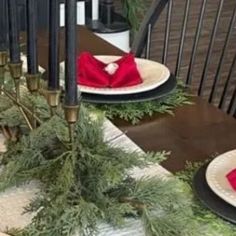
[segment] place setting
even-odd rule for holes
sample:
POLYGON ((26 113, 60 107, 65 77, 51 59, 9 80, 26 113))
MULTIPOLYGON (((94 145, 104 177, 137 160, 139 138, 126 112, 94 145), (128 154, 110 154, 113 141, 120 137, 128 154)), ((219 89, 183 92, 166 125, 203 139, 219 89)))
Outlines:
POLYGON ((193 180, 193 184, 194 190, 197 196, 202 203, 213 212, 231 223, 236 224, 236 161, 236 150, 232 150, 222 154, 213 159, 210 163, 204 165, 199 169, 195 175, 193 180))
MULTIPOLYGON (((77 58, 77 66, 79 68, 77 75, 77 82, 79 90, 82 94, 82 100, 86 102, 102 104, 102 103, 113 104, 126 103, 143 102, 161 98, 169 94, 176 88, 177 82, 175 77, 171 75, 169 69, 163 64, 149 60, 140 58, 135 58, 132 53, 127 53, 122 56, 98 55, 94 56, 89 52, 82 52, 77 58)), ((60 64, 61 78, 61 83, 63 87, 64 62, 60 64)))

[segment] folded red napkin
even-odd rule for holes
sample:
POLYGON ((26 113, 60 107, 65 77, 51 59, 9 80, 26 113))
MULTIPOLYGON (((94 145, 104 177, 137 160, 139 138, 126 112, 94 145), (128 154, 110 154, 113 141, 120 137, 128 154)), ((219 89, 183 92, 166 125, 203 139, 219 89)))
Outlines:
POLYGON ((78 72, 77 77, 77 84, 85 85, 87 86, 101 88, 108 87, 115 88, 120 87, 124 87, 136 85, 142 83, 142 80, 137 68, 133 54, 129 53, 125 55, 119 59, 111 63, 107 64, 99 60, 94 57, 88 52, 83 52, 77 59, 78 72))
POLYGON ((235 191, 236 189, 236 169, 233 170, 226 175, 227 178, 229 182, 235 191))

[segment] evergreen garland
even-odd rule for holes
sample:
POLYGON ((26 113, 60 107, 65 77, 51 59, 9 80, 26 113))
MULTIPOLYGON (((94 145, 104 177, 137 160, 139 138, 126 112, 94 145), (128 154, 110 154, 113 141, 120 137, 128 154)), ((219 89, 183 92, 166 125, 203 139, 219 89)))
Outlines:
POLYGON ((168 113, 166 114, 174 115, 173 110, 177 107, 188 104, 193 104, 190 100, 191 95, 189 95, 183 83, 179 82, 177 88, 173 92, 166 96, 162 99, 152 100, 154 101, 139 102, 123 104, 95 104, 97 105, 85 104, 93 111, 98 110, 104 112, 106 117, 112 120, 116 118, 119 118, 129 122, 134 125, 138 124, 143 118, 148 116, 151 117, 156 114, 163 114, 168 113))
MULTIPOLYGON (((213 236, 217 235, 218 236, 236 236, 235 225, 232 224, 225 221, 212 212, 202 205, 202 204, 196 196, 193 196, 193 200, 192 207, 194 215, 194 217, 198 223, 203 226, 199 229, 199 235, 202 235, 202 233, 208 233, 205 235, 213 236)), ((181 180, 188 184, 191 188, 192 186, 192 181, 195 174, 198 169, 203 165, 207 163, 212 159, 215 157, 212 157, 208 160, 206 160, 202 162, 198 162, 190 163, 192 162, 187 162, 184 170, 177 173, 176 176, 181 180)))
MULTIPOLYGON (((68 130, 60 109, 55 116, 47 120, 37 129, 25 134, 18 142, 10 142, 6 153, 2 154, 2 163, 5 167, 0 177, 0 190, 2 191, 11 186, 19 185, 33 179, 38 180, 41 184, 41 193, 25 210, 37 212, 31 224, 23 230, 11 235, 24 236, 56 236, 72 235, 78 230, 81 235, 96 235, 98 223, 104 221, 116 226, 121 226, 127 217, 140 218, 148 235, 172 236, 177 235, 191 235, 192 213, 189 200, 186 194, 186 188, 181 181, 171 178, 167 180, 162 180, 158 178, 150 178, 135 180, 130 175, 130 169, 137 167, 141 168, 160 161, 165 157, 165 153, 147 154, 130 153, 112 146, 103 140, 103 131, 102 127, 103 117, 99 117, 95 120, 91 118, 87 110, 81 107, 80 120, 76 125, 75 136, 75 144, 72 148, 69 143, 68 130), (186 221, 189 222, 186 228, 186 221), (186 211, 181 210, 186 207, 186 211)), ((0 122, 6 122, 3 118, 0 122)))
POLYGON ((116 227, 123 226, 128 218, 141 220, 147 236, 192 236, 196 235, 211 236, 236 236, 234 227, 220 219, 201 206, 192 194, 190 188, 192 176, 198 165, 189 165, 188 171, 180 173, 177 178, 161 179, 157 177, 134 179, 129 171, 134 167, 142 168, 164 160, 168 153, 150 153, 144 154, 128 152, 112 146, 103 140, 103 116, 100 112, 96 119, 90 115, 92 111, 82 107, 79 121, 76 125, 75 136, 75 145, 71 148, 67 126, 64 120, 62 110, 58 109, 56 115, 50 118, 50 113, 44 98, 40 96, 35 97, 25 92, 22 100, 29 106, 37 108, 37 115, 45 122, 38 128, 30 132, 25 129, 25 125, 17 108, 6 96, 0 95, 0 125, 13 127, 17 125, 24 129, 24 135, 16 142, 8 141, 7 153, 1 154, 0 160, 4 170, 0 176, 0 192, 11 186, 19 185, 32 180, 38 180, 40 184, 40 193, 25 210, 37 212, 31 224, 22 230, 12 229, 6 232, 13 236, 69 236, 77 232, 82 236, 90 236, 98 234, 98 225, 102 222, 106 222, 116 227))
MULTIPOLYGON (((26 134, 17 142, 8 142, 8 152, 2 155, 2 164, 6 167, 0 177, 0 190, 35 179, 40 181, 41 191, 38 197, 25 210, 37 212, 31 224, 23 230, 10 229, 8 233, 15 236, 56 236, 73 235, 74 231, 79 231, 80 235, 96 235, 100 223, 104 221, 116 226, 122 226, 128 218, 140 219, 144 227, 147 236, 186 236, 198 235, 211 236, 215 235, 236 236, 233 227, 212 214, 198 203, 196 199, 192 202, 193 197, 187 182, 191 183, 192 172, 197 168, 192 166, 188 172, 179 174, 179 178, 160 179, 156 177, 134 180, 130 174, 129 169, 137 166, 141 168, 160 161, 166 158, 166 153, 147 154, 129 153, 111 146, 103 140, 103 131, 102 126, 103 118, 101 114, 95 121, 85 108, 81 108, 80 122, 76 124, 75 145, 72 149, 68 141, 68 130, 62 115, 62 111, 58 110, 57 115, 46 121, 37 129, 26 134)), ((40 101, 37 107, 41 107, 44 102, 40 101)), ((1 118, 1 122, 7 121, 1 118)))
POLYGON ((146 7, 146 2, 142 0, 121 0, 123 8, 123 11, 124 15, 129 22, 132 27, 132 29, 134 32, 138 30, 140 25, 141 20, 145 13, 147 6, 146 7))
MULTIPOLYGON (((177 87, 169 94, 163 98, 151 101, 130 103, 118 104, 97 104, 83 103, 91 112, 99 113, 103 112, 107 118, 112 120, 118 118, 122 119, 134 125, 138 124, 143 118, 148 116, 151 117, 156 114, 167 114, 174 115, 173 110, 178 107, 184 105, 188 104, 192 104, 191 100, 191 96, 186 89, 186 85, 179 81, 177 87)), ((0 125, 5 125, 1 120, 5 120, 10 127, 14 127, 24 123, 24 122, 17 107, 12 107, 13 103, 9 99, 4 96, 0 95, 0 121, 0 125)), ((23 98, 23 103, 30 107, 34 107, 38 112, 37 114, 41 119, 45 119, 49 118, 49 111, 46 100, 41 96, 33 96, 29 94, 26 89, 22 84, 21 91, 23 98)), ((11 83, 12 79, 6 76, 6 78, 8 89, 11 89, 12 85, 11 83)))

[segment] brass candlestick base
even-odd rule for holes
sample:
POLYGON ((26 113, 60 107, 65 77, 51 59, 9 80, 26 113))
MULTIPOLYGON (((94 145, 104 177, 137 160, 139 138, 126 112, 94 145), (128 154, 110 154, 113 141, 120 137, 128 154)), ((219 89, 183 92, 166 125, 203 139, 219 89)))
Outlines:
MULTIPOLYGON (((19 109, 27 124, 31 131, 34 127, 32 124, 31 118, 29 116, 35 117, 35 114, 30 111, 28 114, 28 111, 27 113, 28 107, 26 111, 22 104, 21 106, 20 99, 20 79, 22 75, 22 61, 18 63, 9 63, 9 68, 11 75, 14 80, 15 86, 16 95, 15 98, 16 104, 17 104, 19 109)), ((6 91, 5 94, 7 94, 6 91)))
POLYGON ((9 64, 9 68, 11 75, 13 79, 20 79, 22 75, 22 62, 18 63, 11 63, 9 64))
POLYGON ((1 66, 0 64, 0 79, 1 81, 0 82, 4 82, 5 66, 1 66))
MULTIPOLYGON (((26 81, 28 90, 29 90, 31 94, 37 95, 39 90, 39 86, 40 78, 41 74, 39 73, 35 74, 31 74, 27 73, 28 74, 25 74, 26 81)), ((35 118, 31 116, 30 119, 32 126, 35 129, 37 126, 37 122, 35 118)), ((37 111, 35 107, 33 107, 32 110, 33 114, 36 114, 37 111)))
POLYGON ((61 91, 59 90, 47 90, 46 93, 47 100, 49 107, 50 105, 51 111, 51 115, 54 115, 55 114, 55 110, 58 106, 60 102, 60 95, 61 91))
POLYGON ((79 109, 79 105, 71 106, 66 106, 65 104, 64 109, 65 119, 67 122, 69 127, 69 131, 70 141, 73 145, 74 142, 74 135, 75 123, 76 123, 78 119, 79 109))
POLYGON ((9 68, 12 78, 13 78, 15 83, 16 97, 17 102, 21 101, 20 100, 20 79, 22 75, 22 62, 18 63, 11 63, 9 64, 9 68))
POLYGON ((0 51, 0 67, 5 66, 7 64, 8 56, 7 52, 5 51, 0 51))
MULTIPOLYGON (((7 63, 8 57, 8 55, 6 51, 0 51, 0 89, 2 90, 2 89, 4 85, 4 79, 5 71, 5 67, 7 63)), ((0 90, 0 94, 2 94, 2 91, 1 92, 0 90)))
POLYGON ((41 74, 40 73, 34 74, 27 74, 29 73, 25 74, 27 86, 28 90, 32 93, 34 93, 38 91, 39 90, 39 86, 40 78, 41 74))
POLYGON ((4 80, 5 70, 5 66, 1 66, 0 64, 0 95, 4 94, 3 93, 2 90, 4 86, 4 80))

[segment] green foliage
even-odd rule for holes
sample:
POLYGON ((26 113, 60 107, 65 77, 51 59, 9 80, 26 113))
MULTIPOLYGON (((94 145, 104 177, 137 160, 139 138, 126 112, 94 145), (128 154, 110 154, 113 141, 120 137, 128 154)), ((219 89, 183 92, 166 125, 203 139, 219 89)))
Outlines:
POLYGON ((154 115, 158 113, 161 114, 167 113, 173 115, 173 109, 179 106, 186 104, 191 104, 190 100, 190 96, 184 89, 183 85, 179 84, 177 88, 170 94, 165 97, 164 99, 160 100, 160 99, 152 101, 123 104, 105 104, 99 105, 101 104, 93 105, 89 104, 87 105, 92 111, 97 109, 104 112, 107 118, 111 119, 118 118, 125 120, 134 124, 138 124, 138 122, 146 116, 152 117, 154 115))
POLYGON ((128 20, 132 27, 133 32, 134 31, 137 31, 140 25, 141 20, 145 13, 146 8, 147 10, 146 3, 146 2, 142 0, 121 0, 123 7, 123 11, 124 15, 128 20))
MULTIPOLYGON (((82 106, 80 110, 79 122, 75 124, 75 142, 72 146, 69 141, 69 134, 66 122, 64 121, 62 109, 58 109, 55 116, 50 117, 50 113, 45 101, 41 96, 35 97, 25 93, 22 99, 27 106, 35 108, 39 117, 44 121, 42 125, 33 131, 27 130, 18 142, 10 142, 6 153, 2 154, 1 164, 5 166, 0 176, 0 192, 11 186, 19 185, 27 181, 36 180, 40 183, 40 192, 25 210, 37 212, 30 225, 23 230, 13 229, 7 231, 11 236, 72 236, 76 231, 82 236, 98 235, 98 224, 105 222, 109 223, 116 227, 124 225, 126 217, 131 217, 141 220, 147 236, 194 236, 200 234, 204 236, 236 236, 233 227, 220 219, 201 206, 192 194, 189 186, 193 174, 199 164, 189 165, 188 171, 180 173, 177 178, 162 179, 151 177, 142 178, 137 180, 130 176, 130 170, 134 167, 144 168, 152 164, 159 163, 167 158, 168 152, 140 154, 135 152, 131 153, 115 147, 104 141, 103 128, 103 113, 96 110, 96 115, 91 115, 91 109, 88 110, 82 106)), ((19 121, 20 114, 16 115, 18 109, 2 95, 0 99, 5 99, 7 106, 1 105, 0 116, 1 124, 13 126, 17 124, 21 126, 23 121, 19 121)), ((187 97, 184 102, 188 103, 187 97)))
MULTIPOLYGON (((193 195, 193 200, 192 207, 194 215, 194 218, 198 224, 203 226, 199 228, 199 235, 213 236, 217 235, 218 236, 236 236, 235 226, 223 220, 219 217, 211 212, 210 210, 206 209, 198 199, 193 195)), ((203 165, 209 162, 211 160, 207 160, 203 162, 196 162, 192 163, 187 161, 185 170, 178 172, 177 175, 179 178, 191 186, 192 186, 192 181, 193 177, 198 169, 203 165)))
MULTIPOLYGON (((10 108, 6 109, 2 112, 0 114, 0 125, 3 126, 16 127, 20 125, 25 127, 25 122, 17 106, 11 106, 10 108)), ((2 102, 1 98, 0 100, 0 104, 2 102)))
POLYGON ((6 110, 10 107, 12 106, 12 102, 7 98, 3 95, 0 95, 0 112, 2 112, 6 110))
MULTIPOLYGON (((41 193, 25 210, 38 212, 30 225, 23 230, 14 234, 18 236, 56 236, 72 235, 77 231, 82 235, 97 235, 97 223, 105 221, 115 226, 121 226, 126 216, 139 217, 144 220, 144 226, 149 225, 154 218, 157 225, 162 222, 163 226, 176 227, 175 220, 177 212, 182 219, 186 213, 190 217, 192 213, 187 201, 183 201, 182 184, 177 180, 146 179, 136 180, 130 176, 130 169, 137 167, 141 168, 165 159, 168 153, 151 153, 147 154, 130 153, 110 145, 103 140, 102 116, 93 117, 82 106, 79 121, 75 127, 75 144, 71 147, 67 126, 62 116, 62 112, 59 109, 58 114, 46 121, 38 128, 24 135, 19 142, 9 144, 8 150, 3 156, 3 163, 5 167, 0 177, 0 187, 1 191, 11 186, 20 184, 33 179, 38 180, 41 184, 41 193), (180 185, 177 190, 171 192, 167 185, 171 187, 180 185), (183 206, 190 209, 183 214, 180 210, 183 206), (162 216, 156 217, 155 210, 162 212, 162 216), (137 201, 145 206, 141 209, 136 205, 137 201), (172 224, 165 224, 167 218, 172 224), (167 212, 169 217, 163 217, 167 212), (146 215, 153 216, 147 219, 146 215)), ((147 228, 155 236, 155 230, 147 228)), ((166 230, 160 227, 161 233, 166 230)))
MULTIPOLYGON (((18 127, 18 126, 25 129, 27 125, 17 105, 13 103, 10 99, 6 98, 4 95, 0 95, 0 126, 18 127)), ((28 92, 22 91, 22 100, 21 102, 28 107, 31 111, 35 110, 35 115, 39 117, 42 120, 46 120, 50 117, 49 108, 45 99, 41 96, 36 96, 32 95, 28 92)))

